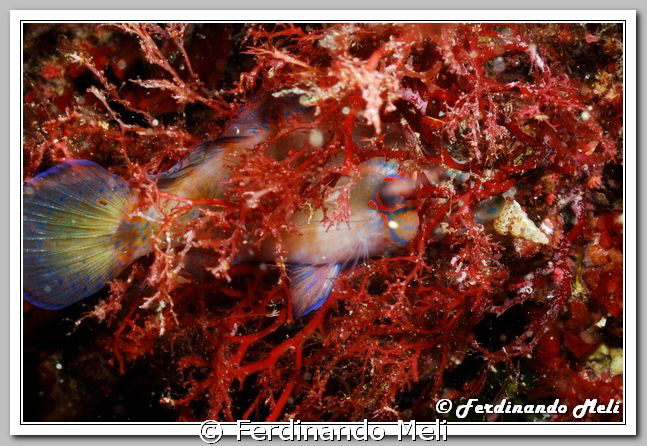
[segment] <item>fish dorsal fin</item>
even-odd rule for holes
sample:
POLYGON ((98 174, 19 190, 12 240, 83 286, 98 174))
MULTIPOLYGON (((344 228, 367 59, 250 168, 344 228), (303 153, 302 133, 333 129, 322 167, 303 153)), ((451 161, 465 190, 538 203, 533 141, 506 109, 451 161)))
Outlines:
POLYGON ((291 281, 291 288, 293 310, 295 315, 301 317, 321 307, 332 291, 333 285, 341 270, 341 264, 325 264, 321 265, 294 265, 290 267, 289 273, 291 281))
POLYGON ((213 186, 214 182, 225 180, 228 175, 227 169, 223 166, 225 158, 232 160, 236 152, 251 148, 263 141, 271 134, 276 132, 280 123, 294 114, 301 116, 313 113, 314 107, 307 108, 299 105, 298 98, 271 98, 265 95, 249 100, 236 111, 233 118, 227 123, 220 137, 206 141, 198 145, 172 168, 156 176, 158 187, 163 190, 186 197, 195 196, 203 197, 217 195, 218 191, 213 186), (193 175, 198 169, 202 173, 198 175, 193 175))
POLYGON ((168 170, 159 174, 156 178, 158 187, 162 189, 173 189, 193 172, 195 168, 201 165, 219 155, 228 145, 238 143, 246 138, 243 136, 226 136, 202 142, 197 146, 174 166, 168 170))

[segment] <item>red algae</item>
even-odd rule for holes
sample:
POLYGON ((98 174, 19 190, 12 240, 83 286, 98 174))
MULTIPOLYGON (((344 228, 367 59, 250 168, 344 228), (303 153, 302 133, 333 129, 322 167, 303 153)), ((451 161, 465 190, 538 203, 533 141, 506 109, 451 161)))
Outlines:
MULTIPOLYGON (((165 216, 160 235, 171 231, 177 218, 199 205, 210 208, 188 226, 178 248, 161 243, 94 297, 63 312, 67 324, 25 304, 27 349, 36 353, 38 384, 52 401, 66 393, 48 375, 64 373, 80 394, 69 401, 89 406, 87 411, 49 412, 44 406, 28 412, 38 419, 150 420, 124 403, 118 411, 81 395, 99 375, 110 374, 113 395, 133 387, 146 396, 157 420, 304 420, 435 420, 435 400, 477 398, 482 402, 552 403, 556 398, 571 408, 589 398, 622 401, 623 282, 622 97, 622 30, 613 24, 360 24, 28 25, 25 32, 24 179, 67 159, 91 159, 127 180, 139 195, 142 208, 155 204, 164 195, 148 177, 171 167, 201 141, 217 137, 238 108, 261 96, 299 95, 302 103, 318 107, 313 122, 284 118, 275 139, 297 130, 330 129, 330 136, 314 151, 292 146, 283 159, 270 154, 271 141, 263 141, 241 156, 227 196, 221 200, 185 200, 185 205, 165 216), (342 274, 324 307, 302 319, 293 316, 279 234, 293 229, 289 220, 297 210, 321 208, 324 195, 340 176, 354 176, 361 161, 378 156, 399 160, 418 177, 417 205, 421 224, 418 235, 405 249, 369 259, 342 274), (478 203, 506 192, 549 239, 546 245, 497 233, 476 218, 478 203), (74 366, 68 373, 46 369, 58 347, 39 344, 32 333, 49 327, 66 334, 52 339, 81 345, 64 349, 68 361, 85 365, 97 356, 95 370, 74 366), (271 237, 279 239, 277 266, 236 262, 238 253, 271 237), (206 274, 198 278, 182 274, 191 249, 201 251, 206 274), (434 166, 456 173, 453 181, 438 183, 429 180, 434 166)), ((338 208, 325 214, 329 224, 346 224, 350 210, 343 193, 338 208)), ((505 415, 502 420, 573 421, 571 414, 546 417, 505 415)), ((621 421, 621 415, 590 414, 584 421, 621 421)))

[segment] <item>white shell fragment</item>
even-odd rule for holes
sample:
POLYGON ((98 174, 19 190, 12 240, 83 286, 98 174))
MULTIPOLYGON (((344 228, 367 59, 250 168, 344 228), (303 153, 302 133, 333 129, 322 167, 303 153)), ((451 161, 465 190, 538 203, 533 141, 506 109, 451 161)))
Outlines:
POLYGON ((542 244, 548 244, 548 238, 533 222, 527 215, 516 200, 506 197, 503 207, 500 213, 494 220, 493 224, 496 232, 503 235, 510 235, 514 237, 522 238, 529 241, 542 244))

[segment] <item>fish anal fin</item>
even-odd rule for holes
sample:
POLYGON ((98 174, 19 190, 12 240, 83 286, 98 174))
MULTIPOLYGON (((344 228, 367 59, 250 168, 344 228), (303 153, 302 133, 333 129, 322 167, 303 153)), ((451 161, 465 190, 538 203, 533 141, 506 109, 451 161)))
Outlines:
POLYGON ((303 316, 321 307, 332 291, 333 285, 341 270, 341 264, 324 264, 322 265, 295 265, 290 268, 291 289, 293 310, 295 315, 299 317, 303 316))

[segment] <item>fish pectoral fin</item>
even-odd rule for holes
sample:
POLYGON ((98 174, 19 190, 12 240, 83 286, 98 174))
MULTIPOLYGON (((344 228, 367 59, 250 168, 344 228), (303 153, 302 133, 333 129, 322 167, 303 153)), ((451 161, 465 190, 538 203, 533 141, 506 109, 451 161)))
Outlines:
POLYGON ((332 291, 333 285, 341 270, 341 264, 325 264, 321 265, 297 265, 291 266, 289 272, 291 283, 292 302, 294 314, 299 317, 303 316, 321 307, 332 291))

